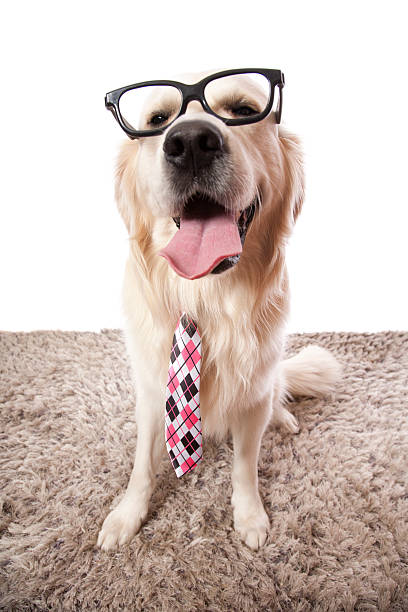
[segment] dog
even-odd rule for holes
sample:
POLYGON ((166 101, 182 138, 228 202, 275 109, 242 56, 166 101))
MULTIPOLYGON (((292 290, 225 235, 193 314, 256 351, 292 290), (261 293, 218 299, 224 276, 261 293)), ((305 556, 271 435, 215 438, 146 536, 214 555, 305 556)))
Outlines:
MULTIPOLYGON (((129 256, 125 271, 123 294, 126 344, 136 387, 136 420, 138 436, 134 465, 125 495, 116 508, 105 518, 96 545, 106 551, 128 543, 145 522, 159 464, 165 450, 164 424, 168 367, 173 334, 181 313, 186 312, 197 323, 202 340, 200 403, 203 439, 210 436, 220 441, 230 432, 233 441, 232 498, 234 528, 247 546, 256 551, 266 541, 269 523, 258 489, 257 463, 263 433, 271 421, 296 434, 299 429, 297 420, 284 405, 289 396, 323 396, 332 390, 340 375, 340 367, 334 356, 319 346, 308 346, 292 358, 283 360, 285 328, 289 310, 289 288, 285 257, 286 245, 304 200, 304 178, 301 146, 297 137, 279 124, 277 107, 260 120, 244 123, 265 107, 264 94, 242 73, 231 79, 213 79, 204 101, 191 95, 178 117, 175 110, 169 111, 171 100, 156 100, 151 94, 142 108, 142 132, 156 126, 161 130, 153 136, 134 138, 124 143, 118 158, 116 178, 116 202, 129 234, 129 256), (184 240, 180 227, 180 219, 202 214, 212 217, 214 207, 229 226, 236 225, 242 244, 242 253, 224 253, 220 243, 215 252, 184 240), (197 264, 199 246, 206 262, 197 264)), ((207 74, 184 77, 183 84, 202 83, 207 74)), ((281 96, 281 87, 275 86, 277 97, 281 96)), ((205 469, 205 458, 199 469, 205 469)), ((123 123, 127 131, 131 123, 123 123)))

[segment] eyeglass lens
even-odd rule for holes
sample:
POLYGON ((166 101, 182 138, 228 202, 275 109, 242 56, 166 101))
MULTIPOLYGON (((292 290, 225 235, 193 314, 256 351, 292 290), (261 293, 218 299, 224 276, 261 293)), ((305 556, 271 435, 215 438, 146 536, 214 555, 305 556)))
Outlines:
POLYGON ((164 127, 176 118, 180 111, 182 103, 182 94, 178 89, 172 86, 153 85, 133 89, 126 91, 121 97, 119 101, 119 109, 124 120, 135 130, 150 130, 164 127))
POLYGON ((225 119, 231 119, 260 114, 264 111, 269 101, 270 95, 270 84, 268 79, 263 75, 256 73, 248 73, 226 76, 212 80, 205 86, 204 95, 206 100, 211 110, 219 116, 225 119))

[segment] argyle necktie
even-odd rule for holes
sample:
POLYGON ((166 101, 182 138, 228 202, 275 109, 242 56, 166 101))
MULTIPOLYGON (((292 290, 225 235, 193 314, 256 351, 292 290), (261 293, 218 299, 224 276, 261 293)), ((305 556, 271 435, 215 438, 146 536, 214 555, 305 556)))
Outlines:
POLYGON ((202 440, 199 391, 201 354, 201 339, 195 323, 185 312, 180 318, 174 335, 170 359, 167 388, 165 424, 166 447, 177 476, 180 477, 185 473, 192 470, 202 458, 202 440))

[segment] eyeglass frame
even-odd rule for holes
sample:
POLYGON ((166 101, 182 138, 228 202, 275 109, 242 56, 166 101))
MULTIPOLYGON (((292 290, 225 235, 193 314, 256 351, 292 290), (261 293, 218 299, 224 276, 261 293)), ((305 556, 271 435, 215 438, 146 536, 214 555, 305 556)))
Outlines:
POLYGON ((282 111, 282 89, 285 84, 284 74, 280 70, 272 69, 247 68, 226 70, 212 74, 193 84, 187 84, 172 80, 152 80, 133 84, 108 92, 105 97, 105 107, 111 111, 120 126, 130 139, 135 139, 162 134, 173 122, 186 112, 188 104, 195 100, 199 101, 206 112, 216 117, 229 126, 237 126, 255 123, 269 115, 274 101, 275 87, 279 87, 279 105, 275 113, 276 123, 280 124, 282 111), (220 116, 211 109, 205 98, 204 91, 206 86, 212 81, 224 77, 248 73, 259 73, 268 79, 271 88, 268 102, 264 110, 260 113, 239 118, 225 118, 220 116), (123 118, 119 106, 120 97, 128 91, 148 86, 172 86, 180 91, 182 98, 182 103, 178 114, 172 121, 164 126, 148 130, 136 130, 123 118))

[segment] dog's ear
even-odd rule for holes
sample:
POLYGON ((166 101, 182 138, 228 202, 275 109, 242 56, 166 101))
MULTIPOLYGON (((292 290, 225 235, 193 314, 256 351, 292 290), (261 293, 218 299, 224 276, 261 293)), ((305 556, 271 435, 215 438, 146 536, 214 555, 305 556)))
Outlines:
POLYGON ((138 193, 137 176, 137 162, 139 145, 138 141, 133 140, 124 143, 118 157, 116 171, 115 194, 118 209, 126 226, 129 236, 131 252, 133 256, 138 263, 140 269, 147 273, 148 268, 146 261, 151 245, 151 237, 152 233, 146 207, 140 200, 138 193))
POLYGON ((125 141, 117 158, 115 182, 115 197, 118 209, 127 229, 129 236, 133 235, 136 225, 136 218, 137 213, 136 206, 136 199, 135 170, 137 159, 139 144, 137 140, 125 141))
POLYGON ((284 161, 286 178, 286 188, 287 192, 286 197, 289 199, 293 223, 295 222, 301 210, 303 204, 305 191, 305 186, 303 164, 303 154, 299 138, 279 125, 279 140, 284 161))

